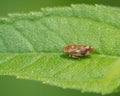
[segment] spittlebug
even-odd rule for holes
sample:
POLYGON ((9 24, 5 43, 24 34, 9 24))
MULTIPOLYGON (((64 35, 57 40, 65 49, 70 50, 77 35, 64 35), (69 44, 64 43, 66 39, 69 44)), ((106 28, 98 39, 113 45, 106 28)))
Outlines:
POLYGON ((69 56, 74 58, 78 58, 82 56, 86 56, 90 54, 93 50, 93 47, 85 45, 77 44, 69 44, 71 45, 66 45, 64 48, 64 53, 68 54, 69 56))

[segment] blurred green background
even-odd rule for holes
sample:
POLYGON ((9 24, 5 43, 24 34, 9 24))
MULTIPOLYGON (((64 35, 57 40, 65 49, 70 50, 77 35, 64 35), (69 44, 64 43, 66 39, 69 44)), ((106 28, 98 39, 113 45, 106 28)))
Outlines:
POLYGON ((120 0, 0 0, 0 16, 7 16, 8 13, 16 13, 14 12, 20 13, 25 12, 36 11, 40 11, 40 8, 45 7, 61 6, 69 6, 71 4, 81 4, 79 3, 86 4, 100 4, 112 6, 118 6, 119 8, 120 4, 120 0))
MULTIPOLYGON (((94 93, 81 93, 80 90, 69 89, 65 89, 54 86, 46 85, 48 84, 43 84, 40 82, 30 80, 16 79, 15 77, 5 76, 0 76, 0 96, 102 96, 102 95, 94 93)), ((59 6, 69 6, 71 4, 99 4, 113 6, 120 7, 120 0, 0 0, 0 17, 6 17, 8 13, 21 13, 35 11, 40 11, 40 8, 48 7, 59 6)), ((118 93, 117 93, 106 95, 104 96, 120 96, 120 92, 118 93)))

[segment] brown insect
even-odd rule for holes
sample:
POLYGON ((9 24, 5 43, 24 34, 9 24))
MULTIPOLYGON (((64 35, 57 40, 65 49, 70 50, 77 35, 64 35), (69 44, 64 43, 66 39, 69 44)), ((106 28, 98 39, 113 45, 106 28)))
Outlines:
POLYGON ((93 47, 85 45, 77 44, 69 44, 71 45, 66 45, 64 48, 64 53, 68 54, 69 56, 74 58, 78 58, 82 56, 86 56, 90 54, 93 50, 93 47))

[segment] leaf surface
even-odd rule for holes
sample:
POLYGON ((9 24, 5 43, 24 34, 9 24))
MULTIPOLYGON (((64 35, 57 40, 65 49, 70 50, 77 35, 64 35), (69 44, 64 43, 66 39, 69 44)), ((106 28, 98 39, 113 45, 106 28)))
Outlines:
POLYGON ((48 8, 42 9, 42 12, 33 12, 26 14, 10 14, 8 18, 1 18, 0 21, 0 75, 13 75, 19 77, 17 78, 22 78, 36 80, 53 85, 56 85, 65 88, 70 88, 79 89, 84 92, 96 92, 104 94, 111 93, 119 90, 120 84, 120 21, 120 9, 118 8, 109 7, 96 5, 97 6, 83 5, 73 5, 70 7, 66 7, 48 8), (95 50, 90 57, 83 57, 79 59, 74 59, 70 58, 63 53, 63 47, 68 44, 82 44, 89 45, 93 46, 95 50))

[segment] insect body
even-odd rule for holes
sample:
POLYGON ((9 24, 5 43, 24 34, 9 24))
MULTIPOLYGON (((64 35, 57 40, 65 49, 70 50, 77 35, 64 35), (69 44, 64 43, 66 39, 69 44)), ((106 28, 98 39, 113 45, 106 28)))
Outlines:
POLYGON ((93 50, 93 47, 85 45, 77 44, 70 44, 72 45, 68 45, 64 47, 64 53, 68 54, 69 56, 74 58, 78 58, 82 56, 86 56, 90 54, 93 50))

